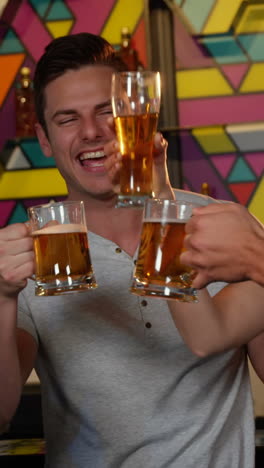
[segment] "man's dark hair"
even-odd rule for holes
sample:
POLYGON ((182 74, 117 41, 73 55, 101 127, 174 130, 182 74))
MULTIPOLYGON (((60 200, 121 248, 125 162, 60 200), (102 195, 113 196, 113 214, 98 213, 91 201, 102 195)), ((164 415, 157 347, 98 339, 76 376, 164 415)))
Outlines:
POLYGON ((35 107, 38 120, 47 133, 47 130, 44 116, 45 102, 45 97, 44 92, 47 85, 52 81, 62 75, 68 70, 77 70, 86 65, 105 65, 117 70, 124 70, 125 66, 116 54, 115 50, 106 40, 99 36, 89 33, 80 33, 61 37, 53 40, 45 49, 44 53, 37 64, 34 76, 35 107))

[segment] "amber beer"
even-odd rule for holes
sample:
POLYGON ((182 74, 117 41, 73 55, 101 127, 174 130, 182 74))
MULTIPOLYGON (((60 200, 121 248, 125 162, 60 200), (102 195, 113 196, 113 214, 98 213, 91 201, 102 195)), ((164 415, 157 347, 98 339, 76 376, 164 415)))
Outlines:
POLYGON ((175 219, 168 220, 164 221, 160 220, 146 220, 143 225, 138 256, 132 284, 130 291, 140 295, 159 296, 168 298, 172 297, 184 301, 195 301, 196 297, 192 293, 186 299, 185 292, 190 292, 192 279, 191 268, 185 265, 181 264, 179 257, 184 249, 183 242, 185 234, 185 222, 175 219))
POLYGON ((151 196, 152 192, 152 163, 153 143, 154 135, 157 129, 158 113, 149 113, 151 114, 134 115, 115 117, 115 126, 122 156, 122 167, 120 177, 120 194, 125 195, 151 196))
POLYGON ((87 232, 83 225, 73 224, 57 225, 45 227, 32 233, 36 258, 36 282, 37 286, 36 295, 52 295, 61 294, 64 290, 73 291, 83 289, 88 289, 96 287, 89 251, 87 232))
POLYGON ((144 207, 145 200, 151 197, 153 193, 152 178, 152 168, 153 146, 154 135, 157 128, 158 115, 160 107, 160 95, 161 85, 159 72, 144 70, 139 71, 132 71, 114 72, 112 76, 111 95, 111 100, 116 132, 120 147, 120 151, 122 155, 119 185, 120 183, 120 192, 117 197, 116 207, 144 207))

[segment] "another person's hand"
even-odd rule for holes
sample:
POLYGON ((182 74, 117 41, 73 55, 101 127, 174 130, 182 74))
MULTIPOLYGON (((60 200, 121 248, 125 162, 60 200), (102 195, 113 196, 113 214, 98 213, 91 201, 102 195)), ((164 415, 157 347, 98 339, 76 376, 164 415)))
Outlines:
MULTIPOLYGON (((170 182, 167 167, 167 150, 168 142, 163 138, 162 134, 158 132, 154 137, 153 156, 153 188, 154 196, 158 198, 175 198, 170 182)), ((122 163, 122 157, 117 139, 113 139, 104 146, 104 152, 107 157, 105 163, 105 167, 113 184, 115 192, 119 193, 119 184, 120 170, 122 163)), ((109 126, 113 125, 112 120, 108 119, 109 126)))
POLYGON ((181 262, 189 265, 197 271, 197 275, 194 280, 193 285, 197 288, 201 288, 214 281, 221 281, 232 282, 252 279, 264 285, 264 281, 263 266, 261 272, 259 272, 259 262, 263 265, 264 261, 264 229, 261 223, 249 213, 246 208, 238 204, 229 202, 231 203, 223 203, 211 204, 205 207, 194 208, 193 217, 187 222, 186 229, 185 246, 187 250, 181 254, 181 262))
POLYGON ((168 143, 164 138, 161 133, 157 132, 154 138, 153 157, 153 190, 155 197, 160 198, 165 198, 174 199, 175 197, 169 178, 168 170, 167 165, 167 151, 168 143))
POLYGON ((34 262, 33 241, 30 235, 29 227, 25 224, 19 223, 0 229, 0 298, 7 298, 16 297, 21 290, 26 286, 28 278, 34 274, 34 262))

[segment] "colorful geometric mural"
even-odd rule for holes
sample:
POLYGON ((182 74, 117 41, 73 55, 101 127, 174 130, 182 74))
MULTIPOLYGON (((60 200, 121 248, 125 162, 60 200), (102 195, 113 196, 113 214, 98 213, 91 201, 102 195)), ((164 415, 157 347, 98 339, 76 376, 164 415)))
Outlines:
POLYGON ((218 198, 236 201, 245 205, 259 218, 264 222, 263 197, 264 141, 264 33, 264 1, 258 0, 203 0, 198 2, 194 0, 165 1, 171 5, 174 12, 175 30, 176 68, 176 86, 178 98, 179 124, 179 133, 182 151, 183 177, 185 187, 197 191, 205 180, 211 186, 212 194, 218 198))
MULTIPOLYGON (((179 113, 179 134, 184 188, 200 192, 202 182, 208 182, 213 196, 227 200, 233 200, 248 206, 255 215, 264 221, 264 211, 262 207, 264 198, 263 170, 264 166, 264 78, 264 0, 164 0, 172 8, 175 27, 175 46, 176 60, 175 83, 178 100, 175 104, 179 113)), ((100 34, 118 48, 120 41, 120 31, 123 26, 128 26, 132 34, 133 44, 139 53, 141 62, 146 65, 146 36, 144 18, 144 0, 104 0, 100 2, 96 0, 32 0, 19 2, 10 0, 0 23, 0 68, 5 72, 0 74, 0 149, 3 168, 0 179, 0 225, 23 219, 28 203, 35 204, 40 200, 66 196, 66 188, 53 162, 43 157, 36 141, 14 141, 15 131, 14 85, 21 66, 26 65, 34 71, 35 64, 50 40, 61 35, 85 31, 100 34)))
POLYGON ((4 169, 1 175, 0 182, 0 226, 16 222, 25 222, 27 219, 27 208, 33 205, 50 202, 52 200, 58 201, 64 198, 67 194, 67 189, 64 181, 56 168, 54 159, 44 157, 36 138, 27 138, 25 139, 14 139, 7 142, 1 154, 1 161, 4 169))
POLYGON ((141 63, 146 64, 145 30, 143 18, 144 0, 138 0, 132 3, 128 0, 107 0, 99 2, 95 0, 84 2, 80 0, 33 0, 17 2, 11 0, 2 17, 0 33, 0 68, 6 72, 0 74, 0 145, 2 169, 0 173, 0 227, 9 223, 25 221, 27 217, 26 210, 28 206, 48 201, 52 199, 57 200, 64 198, 67 193, 66 186, 58 171, 52 158, 44 158, 36 139, 15 139, 15 126, 14 85, 20 69, 23 65, 29 66, 34 73, 36 62, 42 54, 46 45, 54 38, 64 35, 85 31, 100 34, 112 43, 117 49, 120 45, 121 28, 127 26, 131 32, 134 47, 138 50, 141 63))

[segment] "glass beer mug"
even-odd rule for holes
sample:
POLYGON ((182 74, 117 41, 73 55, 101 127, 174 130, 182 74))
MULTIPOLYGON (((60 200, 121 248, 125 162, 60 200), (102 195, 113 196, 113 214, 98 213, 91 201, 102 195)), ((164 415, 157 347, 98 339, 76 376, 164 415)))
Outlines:
POLYGON ((180 255, 184 249, 185 225, 192 214, 193 204, 183 201, 160 199, 150 199, 146 201, 138 257, 136 261, 136 266, 133 275, 130 291, 138 295, 158 297, 162 297, 168 299, 173 299, 182 302, 197 302, 197 291, 193 288, 192 283, 195 273, 190 266, 184 265, 180 262, 180 255))
POLYGON ((94 275, 89 251, 87 227, 86 226, 84 205, 82 201, 77 202, 73 201, 65 201, 61 202, 35 206, 28 209, 29 220, 35 255, 36 270, 35 273, 35 294, 38 296, 50 296, 79 291, 83 291, 97 287, 96 281, 94 275))
POLYGON ((153 144, 154 136, 157 130, 157 125, 160 106, 160 76, 159 72, 146 71, 137 71, 133 72, 117 72, 113 73, 112 82, 112 106, 116 132, 120 147, 120 151, 122 156, 120 174, 120 191, 117 202, 117 207, 143 207, 145 201, 148 197, 152 197, 152 164, 153 144))

